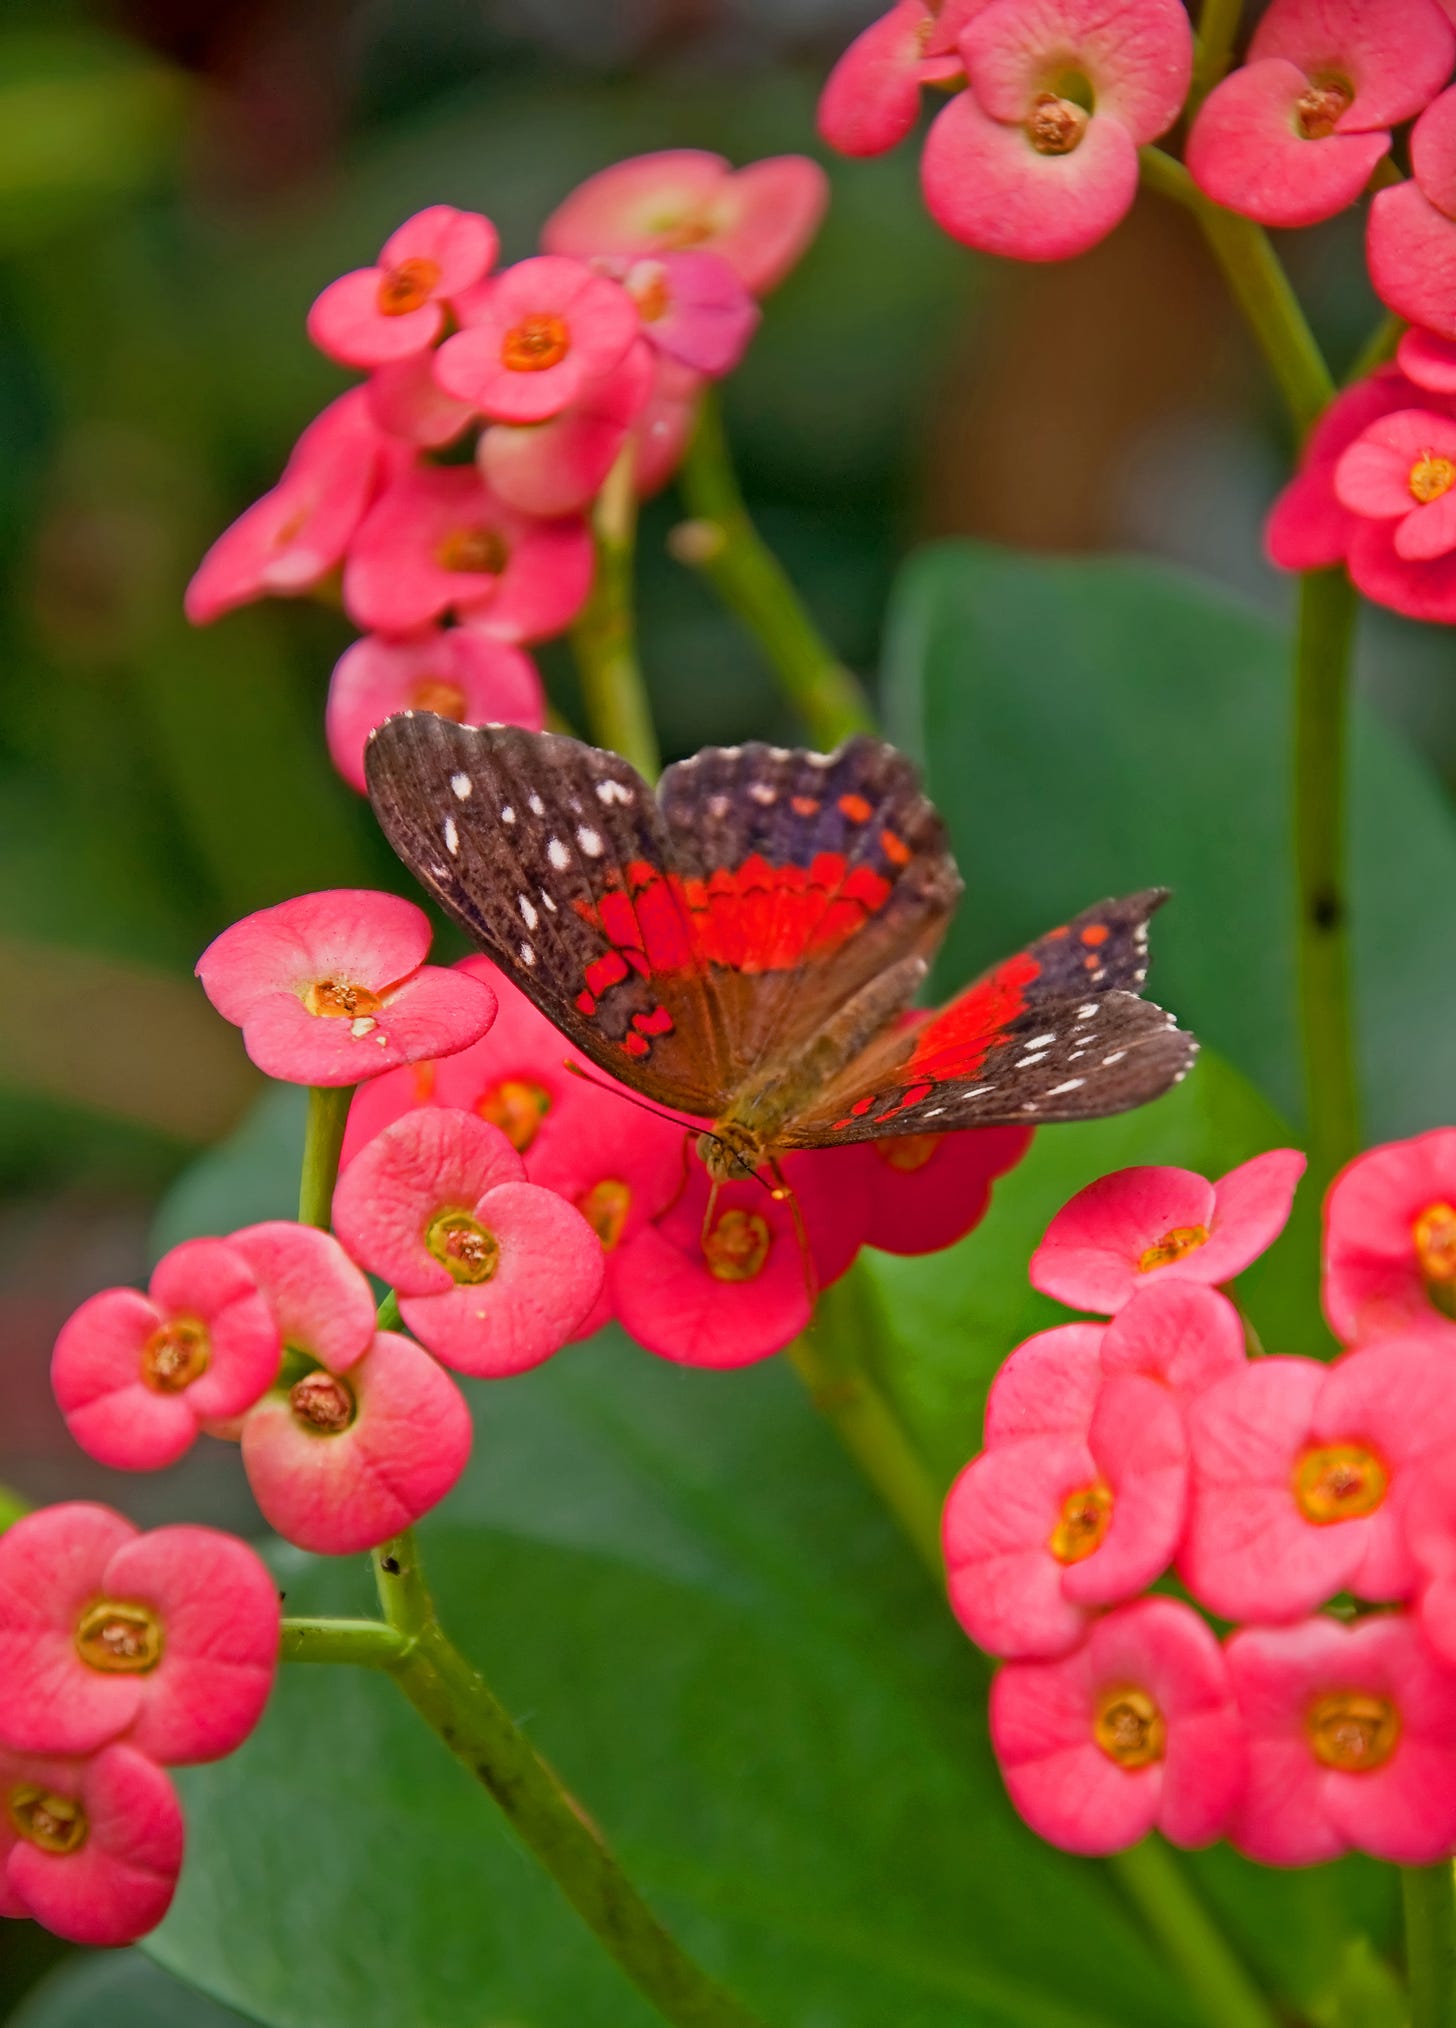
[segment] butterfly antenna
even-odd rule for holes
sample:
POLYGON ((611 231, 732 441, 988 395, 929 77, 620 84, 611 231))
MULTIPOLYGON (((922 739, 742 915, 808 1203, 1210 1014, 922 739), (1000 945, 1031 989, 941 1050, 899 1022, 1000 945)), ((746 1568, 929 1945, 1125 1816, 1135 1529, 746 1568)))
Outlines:
POLYGON ((772 1159, 768 1165, 773 1179, 769 1192, 775 1201, 784 1203, 788 1206, 801 1252, 807 1293, 812 1311, 816 1307, 820 1289, 817 1271, 798 1195, 786 1179, 778 1162, 772 1159))
POLYGON ((618 1083, 601 1077, 594 1076, 572 1059, 563 1059, 563 1066, 566 1071, 586 1083, 632 1103, 653 1116, 665 1120, 674 1125, 681 1125, 682 1121, 673 1114, 618 1083))

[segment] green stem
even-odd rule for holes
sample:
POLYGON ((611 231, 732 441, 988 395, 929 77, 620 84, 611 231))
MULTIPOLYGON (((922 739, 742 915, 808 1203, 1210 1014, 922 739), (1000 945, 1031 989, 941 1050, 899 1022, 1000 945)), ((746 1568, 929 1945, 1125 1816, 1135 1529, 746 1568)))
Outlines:
POLYGON ((777 675, 784 692, 816 741, 828 749, 856 731, 873 731, 873 721, 861 687, 823 639, 782 566, 763 541, 749 515, 732 466, 719 405, 711 389, 701 397, 694 435, 679 475, 680 490, 691 519, 675 530, 670 546, 678 560, 698 568, 758 642, 777 675))
POLYGON ((581 681, 590 736, 598 745, 617 751, 651 782, 660 770, 660 755, 636 646, 633 578, 637 506, 633 478, 632 451, 630 445, 614 466, 599 495, 594 517, 596 569, 591 595, 570 636, 581 681))
POLYGON ((1319 1193, 1359 1147, 1358 1096, 1351 1011, 1347 892, 1343 845, 1351 658, 1358 606, 1355 593, 1343 571, 1321 571, 1301 577, 1295 650, 1294 821, 1298 903, 1298 975, 1312 1189, 1319 1193))
POLYGON ((0 1534, 4 1533, 8 1528, 30 1511, 30 1503, 8 1486, 0 1485, 0 1534))
POLYGON ((1406 1867, 1401 1873, 1412 2028, 1456 2028, 1456 1881, 1450 1861, 1426 1867, 1406 1867))
POLYGON ((395 1668, 406 1654, 407 1642, 395 1629, 378 1621, 296 1618, 282 1621, 280 1659, 286 1662, 348 1664, 389 1670, 395 1668))
POLYGON ((347 1087, 310 1087, 300 1188, 299 1221, 327 1230, 330 1224, 331 1204, 353 1088, 347 1087))
POLYGON ((1406 321, 1391 311, 1383 317, 1353 361, 1345 377, 1345 385, 1352 385, 1367 377, 1394 357, 1400 340, 1407 328, 1406 321))
POLYGON ((1276 2015, 1243 1968, 1165 1844, 1153 1837, 1118 1855, 1113 1862, 1120 1885, 1159 1940, 1166 1957, 1183 1973, 1190 1991, 1211 2028, 1275 2028, 1276 2015))
POLYGON ((1198 53, 1188 110, 1191 117, 1208 93, 1228 69, 1241 16, 1242 0, 1205 0, 1198 22, 1198 53))

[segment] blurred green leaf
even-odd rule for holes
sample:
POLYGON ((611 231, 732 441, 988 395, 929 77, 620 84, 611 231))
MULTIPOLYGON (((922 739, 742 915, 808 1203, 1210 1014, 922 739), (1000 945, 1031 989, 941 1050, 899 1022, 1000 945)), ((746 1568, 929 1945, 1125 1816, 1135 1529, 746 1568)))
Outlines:
POLYGON ((109 2028, 242 2028, 243 2018, 186 1987, 138 1952, 125 1951, 75 1957, 50 1974, 9 2019, 7 2028, 94 2028, 101 2021, 109 2028))
POLYGON ((1411 2006, 1403 1984, 1387 1961, 1377 1955, 1367 1939, 1363 1937, 1346 1941, 1338 1953, 1330 1986, 1312 2010, 1316 2028, 1407 2028, 1411 2006))

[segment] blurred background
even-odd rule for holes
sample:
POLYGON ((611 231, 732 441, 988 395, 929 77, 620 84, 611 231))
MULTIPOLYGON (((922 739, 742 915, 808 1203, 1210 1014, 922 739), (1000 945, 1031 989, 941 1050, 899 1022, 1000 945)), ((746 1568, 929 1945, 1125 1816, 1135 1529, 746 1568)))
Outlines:
MULTIPOLYGON (((815 147, 814 95, 833 57, 876 8, 859 0, 242 0, 7 0, 0 28, 0 654, 0 1475, 37 1500, 84 1493, 121 1500, 136 1518, 242 1519, 247 1503, 219 1446, 158 1480, 120 1483, 78 1459, 49 1403, 46 1360, 63 1316, 95 1287, 145 1274, 150 1207, 169 1178, 245 1116, 258 1091, 233 1031, 213 1017, 190 975, 198 950, 235 916, 302 889, 397 881, 363 805, 330 773, 322 743, 322 701, 346 623, 309 604, 252 608, 199 635, 182 622, 181 589, 208 541, 276 476, 299 429, 346 381, 302 335, 310 299, 420 205, 444 200, 490 213, 512 260, 531 250, 542 217, 583 176, 622 156, 669 145, 715 147, 736 160, 815 147)), ((915 192, 916 150, 868 163, 829 162, 835 197, 819 243, 775 299, 726 406, 751 506, 834 644, 872 682, 887 591, 902 554, 925 537, 959 534, 1036 549, 1153 551, 1226 581, 1258 605, 1282 610, 1288 590, 1260 561, 1257 530, 1289 457, 1274 401, 1188 221, 1151 198, 1091 256, 1047 271, 976 261, 933 229, 915 192)), ((642 540, 642 638, 666 751, 789 727, 753 651, 666 552, 672 495, 648 510, 642 540)), ((1445 776, 1456 781, 1456 703, 1447 638, 1376 614, 1364 625, 1362 683, 1445 776)), ((1346 219, 1289 249, 1314 322, 1337 364, 1352 358, 1376 313, 1361 278, 1357 220, 1346 219)), ((0 1926, 0 2019, 26 2020, 25 1994, 61 1947, 9 1922, 0 1926)), ((554 694, 571 711, 571 673, 546 654, 554 694)), ((186 1999, 178 2023, 214 2018, 186 1999)))

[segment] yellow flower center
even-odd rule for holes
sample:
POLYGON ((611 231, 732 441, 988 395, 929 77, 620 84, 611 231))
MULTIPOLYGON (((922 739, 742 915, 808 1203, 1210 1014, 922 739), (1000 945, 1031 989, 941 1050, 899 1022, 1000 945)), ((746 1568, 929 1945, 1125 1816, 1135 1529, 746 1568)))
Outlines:
POLYGON ((504 540, 495 530, 481 526, 465 526, 449 531, 437 547, 436 559, 442 569, 454 572, 499 575, 505 567, 508 554, 504 540))
POLYGON ((1353 102, 1354 94, 1349 85, 1337 78, 1313 82, 1295 103, 1296 124, 1301 135, 1308 139, 1326 138, 1333 133, 1340 119, 1353 102))
POLYGON ((147 1340, 142 1349, 140 1361, 141 1379, 146 1386, 158 1393, 179 1393, 205 1372, 210 1362, 210 1340, 204 1324, 193 1319, 175 1319, 158 1328, 147 1340))
POLYGON ((1142 1253, 1138 1263, 1139 1272, 1148 1273, 1167 1265, 1181 1260, 1207 1242, 1210 1236, 1208 1229, 1200 1224, 1188 1226, 1172 1228, 1142 1253))
POLYGON ((446 1211, 435 1217, 424 1236, 428 1250, 447 1270, 456 1283, 471 1285, 483 1284, 493 1277, 499 1265, 500 1251, 498 1240, 470 1215, 462 1211, 446 1211))
POLYGON ((387 316, 398 316, 415 310, 425 303, 440 280, 441 270, 437 263, 427 258, 415 257, 407 259, 384 273, 378 285, 376 301, 380 313, 387 316))
POLYGON ((1418 1265, 1431 1300, 1443 1313, 1456 1318, 1456 1207, 1444 1200, 1428 1205, 1413 1222, 1412 1233, 1418 1265))
POLYGON ((1428 504, 1444 496, 1456 482, 1456 465, 1451 459, 1426 449, 1411 467, 1408 479, 1409 490, 1413 499, 1419 504, 1428 504))
POLYGON ((870 1143, 875 1151, 892 1170, 902 1173, 913 1173, 925 1167, 936 1154, 941 1144, 942 1137, 934 1134, 911 1134, 891 1137, 870 1143))
POLYGON ((703 1235, 702 1245, 711 1273, 718 1279, 730 1282, 744 1282, 755 1278, 763 1269, 771 1248, 773 1235, 766 1219, 762 1215, 734 1207, 724 1212, 712 1229, 703 1235))
POLYGON ((456 723, 464 723, 467 699, 463 689, 444 678, 428 677, 417 683, 410 694, 410 704, 412 708, 433 713, 456 723))
POLYGON ((605 1250, 612 1251, 619 1243, 631 1209, 632 1197, 631 1187, 623 1180, 608 1178, 599 1180, 576 1200, 576 1206, 597 1234, 605 1250))
POLYGON ((1387 1469, 1374 1453, 1361 1445, 1349 1444, 1310 1448, 1298 1459, 1292 1480, 1295 1502, 1306 1519, 1320 1526, 1366 1516, 1382 1504, 1389 1486, 1387 1469))
POLYGON ((84 1811, 77 1800, 64 1797, 35 1784, 19 1784, 9 1792, 8 1811, 12 1825, 21 1837, 49 1853, 65 1855, 75 1852, 85 1841, 89 1828, 84 1811))
POLYGON ((296 1382, 290 1390, 289 1403, 295 1417, 311 1434, 336 1435, 347 1429, 353 1421, 356 1410, 355 1396, 347 1383, 335 1375, 319 1370, 308 1374, 296 1382))
POLYGON ((554 367, 566 356, 570 348, 570 334, 565 321, 553 315, 538 315, 527 318, 507 332, 502 342, 501 361, 509 371, 534 372, 554 367))
POLYGON ((532 1145, 550 1108, 550 1095, 541 1085, 525 1079, 507 1079, 483 1092, 477 1100, 474 1108, 478 1115, 504 1132, 517 1151, 523 1153, 532 1145))
POLYGON ((1071 1491, 1064 1499, 1059 1519, 1048 1540, 1048 1546, 1055 1559, 1064 1564, 1076 1563, 1091 1555, 1101 1544, 1111 1523, 1113 1503, 1112 1491, 1100 1482, 1071 1491))
POLYGON ((1026 123, 1026 129, 1034 150, 1045 155, 1061 156, 1073 152, 1081 143, 1089 122, 1089 113, 1073 100, 1045 90, 1037 95, 1026 123))
POLYGON ((343 979, 326 978, 309 983, 301 996, 305 1007, 310 1014, 327 1018, 354 1018, 374 1016, 384 1005, 382 995, 343 979))
POLYGON ((103 1673, 146 1673, 155 1667, 162 1657, 164 1639, 162 1625, 152 1609, 137 1603, 102 1599, 93 1604, 82 1616, 75 1632, 75 1645, 84 1663, 103 1673))
POLYGON ((1306 1717, 1306 1732, 1316 1757, 1327 1766, 1346 1772, 1368 1772, 1388 1762, 1398 1742, 1401 1728, 1399 1712, 1389 1698, 1358 1691, 1340 1691, 1321 1696, 1310 1707, 1306 1717))
POLYGON ((1099 1701, 1094 1720, 1093 1734, 1097 1745, 1115 1763, 1126 1769, 1139 1769, 1164 1758, 1167 1726, 1158 1707, 1145 1691, 1137 1688, 1125 1688, 1106 1693, 1099 1701))

